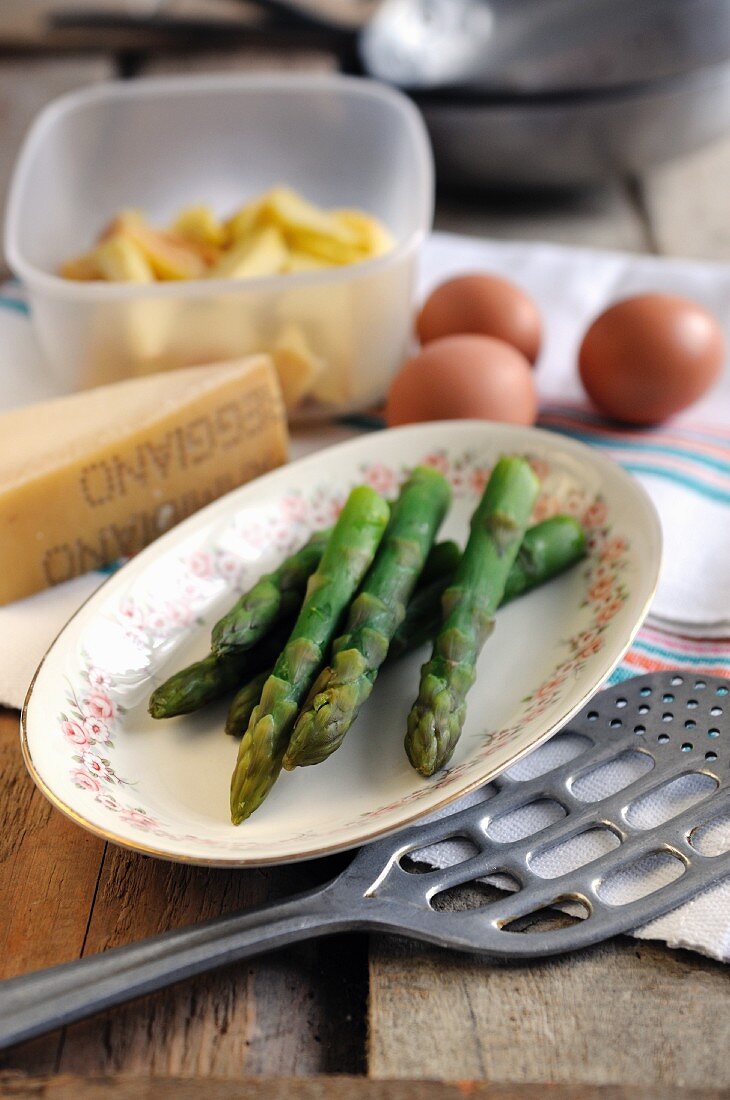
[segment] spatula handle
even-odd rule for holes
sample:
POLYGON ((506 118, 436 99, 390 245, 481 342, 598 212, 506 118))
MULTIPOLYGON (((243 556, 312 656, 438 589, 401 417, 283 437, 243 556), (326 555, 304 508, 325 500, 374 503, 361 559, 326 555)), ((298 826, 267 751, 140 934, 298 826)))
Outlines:
POLYGON ((0 1050, 7 1047, 208 970, 297 941, 348 928, 353 924, 336 911, 328 886, 281 902, 176 930, 72 962, 0 982, 0 1050))

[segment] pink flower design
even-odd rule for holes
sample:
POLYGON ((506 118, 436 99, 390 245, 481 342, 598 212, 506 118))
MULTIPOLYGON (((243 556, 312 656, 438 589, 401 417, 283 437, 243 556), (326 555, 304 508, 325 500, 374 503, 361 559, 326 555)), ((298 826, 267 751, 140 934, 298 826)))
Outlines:
POLYGON ((583 514, 582 521, 583 525, 588 528, 600 527, 604 524, 607 518, 608 510, 605 501, 597 499, 587 508, 583 514))
POLYGON ((97 688, 108 687, 111 683, 111 677, 107 672, 95 667, 89 667, 87 671, 87 678, 90 686, 97 688))
POLYGON ((549 464, 545 459, 537 457, 533 457, 529 459, 529 463, 536 476, 542 481, 550 474, 550 468, 549 464))
POLYGON ((168 632, 171 624, 167 615, 161 610, 157 610, 149 613, 147 620, 147 629, 155 634, 165 636, 168 632))
POLYGON ((196 576, 202 578, 210 577, 212 573, 212 560, 210 554, 205 551, 200 550, 193 553, 188 560, 188 569, 196 576))
POLYGON ((275 546, 280 550, 284 550, 288 549, 291 539, 291 531, 285 526, 275 526, 271 532, 271 537, 275 546))
POLYGON ((192 611, 188 603, 181 602, 169 602, 164 605, 164 612, 169 622, 179 627, 186 627, 191 623, 193 616, 192 611))
POLYGON ((616 568, 613 563, 603 562, 599 562, 592 568, 591 578, 593 581, 608 578, 612 580, 615 578, 616 568))
POLYGON ((533 509, 532 520, 537 523, 553 517, 559 510, 559 503, 555 497, 547 495, 543 495, 537 501, 533 509))
POLYGON ((449 465, 448 460, 445 454, 441 452, 434 452, 424 457, 423 464, 431 467, 437 470, 446 476, 449 471, 449 465))
POLYGON ((94 753, 87 749, 82 754, 82 764, 87 773, 93 777, 104 780, 108 782, 116 782, 117 780, 112 770, 105 764, 103 760, 94 753))
POLYGON ((155 827, 159 824, 155 819, 140 810, 127 808, 121 811, 120 818, 130 824, 142 829, 150 829, 155 827))
POLYGON ((71 779, 78 788, 96 792, 101 791, 101 786, 99 782, 96 778, 80 768, 76 768, 71 771, 71 779))
POLYGON ((393 470, 380 463, 377 463, 370 467, 365 476, 367 483, 375 490, 380 493, 389 493, 395 487, 395 475, 393 470))
POLYGON ((476 467, 472 472, 469 481, 469 485, 473 492, 481 496, 488 481, 488 471, 482 467, 476 467))
POLYGON ((216 565, 217 571, 223 578, 232 583, 236 583, 242 575, 244 567, 243 564, 239 558, 227 552, 223 552, 218 555, 216 565))
POLYGON ((617 614, 621 607, 623 602, 620 598, 616 597, 602 607, 596 615, 595 620, 599 626, 605 625, 617 614))
POLYGON ((563 683, 563 676, 554 676, 554 677, 544 682, 537 690, 534 696, 536 700, 544 700, 555 692, 558 687, 563 683))
POLYGON ((599 636, 595 636, 592 640, 584 644, 579 651, 577 655, 579 659, 585 659, 599 652, 603 644, 603 639, 599 636))
POLYGON ((617 536, 606 541, 603 548, 600 556, 602 561, 607 562, 615 562, 624 554, 628 547, 626 541, 623 537, 617 536))
POLYGON ((83 700, 83 707, 88 716, 102 720, 111 720, 114 716, 114 705, 109 696, 98 690, 93 690, 83 700))
POLYGON ((583 506, 583 498, 578 494, 571 492, 563 503, 561 510, 569 515, 576 517, 582 512, 583 506))
POLYGON ((87 745, 90 740, 83 725, 76 721, 70 720, 66 720, 62 722, 61 729, 67 740, 76 745, 87 745))
MULTIPOLYGON (((248 519, 245 524, 242 530, 242 538, 245 544, 256 548, 260 548, 268 544, 270 537, 270 530, 267 525, 256 520, 248 519)), ((218 554, 217 565, 218 572, 220 572, 220 561, 222 557, 234 557, 228 553, 223 551, 218 554)))
POLYGON ((107 809, 114 812, 118 811, 120 807, 118 802, 111 794, 103 793, 98 794, 95 801, 107 809))
POLYGON ((344 505, 344 501, 342 498, 338 497, 331 502, 329 509, 329 522, 334 523, 338 519, 344 505))
POLYGON ((602 602, 612 593, 613 587, 613 578, 610 576, 604 576, 595 580, 588 592, 589 599, 595 602, 602 602))
POLYGON ((98 718, 94 717, 86 717, 83 722, 83 728, 87 736, 88 740, 105 743, 109 741, 111 734, 108 726, 98 718))
POLYGON ((118 613, 120 619, 129 625, 136 628, 140 628, 144 626, 144 611, 131 599, 125 599, 120 603, 118 613))
POLYGON ((307 504, 301 496, 297 495, 291 495, 283 498, 281 505, 282 510, 287 520, 292 523, 301 523, 305 522, 307 515, 307 504))

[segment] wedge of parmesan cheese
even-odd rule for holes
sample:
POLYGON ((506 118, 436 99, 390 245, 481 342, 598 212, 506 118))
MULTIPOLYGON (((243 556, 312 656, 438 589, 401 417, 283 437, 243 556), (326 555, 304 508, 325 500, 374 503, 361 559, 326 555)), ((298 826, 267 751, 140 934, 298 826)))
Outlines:
POLYGON ((285 412, 276 372, 268 355, 165 373, 125 381, 0 415, 0 605, 133 554, 188 515, 237 486, 285 462, 288 448, 285 412))

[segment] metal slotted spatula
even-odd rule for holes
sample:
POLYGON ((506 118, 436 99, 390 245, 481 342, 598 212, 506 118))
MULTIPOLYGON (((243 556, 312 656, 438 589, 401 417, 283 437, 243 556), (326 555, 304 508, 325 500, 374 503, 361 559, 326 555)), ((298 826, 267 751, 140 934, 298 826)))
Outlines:
POLYGON ((0 1047, 5 1047, 193 975, 306 938, 355 929, 387 931, 506 960, 537 957, 587 946, 650 921, 730 874, 730 851, 714 855, 700 839, 712 822, 730 812, 730 682, 684 671, 638 677, 600 694, 559 734, 563 763, 530 779, 518 779, 536 758, 528 757, 495 782, 497 793, 480 802, 362 849, 343 873, 326 886, 285 901, 175 931, 91 957, 0 983, 0 1047), (443 909, 443 893, 488 877, 506 876, 516 890, 489 900, 481 908, 443 909), (579 907, 586 918, 552 930, 530 931, 532 913, 565 905, 579 907), (449 841, 461 842, 452 850, 472 852, 444 869, 420 872, 423 849, 449 841), (590 849, 585 834, 611 837, 610 848, 590 849), (548 805, 556 811, 547 826, 535 808, 548 805), (657 873, 635 873, 653 860, 662 865, 657 873), (507 828, 521 814, 522 827, 507 828), (521 833, 521 840, 498 839, 521 833), (670 882, 662 867, 671 864, 670 882))

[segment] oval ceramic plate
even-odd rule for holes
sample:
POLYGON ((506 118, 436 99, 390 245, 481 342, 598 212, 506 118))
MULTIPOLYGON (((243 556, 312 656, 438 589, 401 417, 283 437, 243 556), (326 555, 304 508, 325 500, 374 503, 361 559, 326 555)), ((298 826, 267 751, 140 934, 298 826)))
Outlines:
POLYGON ((594 692, 625 652, 646 612, 659 574, 661 536, 656 514, 641 488, 619 467, 578 443, 538 430, 464 421, 409 427, 360 437, 277 470, 217 501, 165 535, 119 571, 83 606, 57 638, 35 675, 23 713, 23 747, 29 770, 49 800, 80 824, 115 843, 169 859, 234 866, 298 860, 355 846, 432 812, 482 784, 557 730, 594 692), (402 748, 406 717, 417 690, 422 650, 382 671, 372 696, 340 750, 322 765, 283 774, 265 804, 243 825, 234 828, 228 817, 229 784, 238 744, 222 732, 226 705, 213 705, 198 714, 162 722, 152 720, 145 709, 151 690, 177 668, 206 654, 211 626, 245 588, 305 540, 311 531, 331 524, 351 486, 364 481, 390 496, 414 464, 427 462, 444 471, 454 486, 454 503, 440 535, 461 540, 494 462, 503 452, 528 455, 543 484, 533 520, 566 511, 581 518, 590 532, 590 556, 571 571, 499 612, 496 629, 482 652, 462 737, 448 769, 427 781, 412 771, 402 748))

